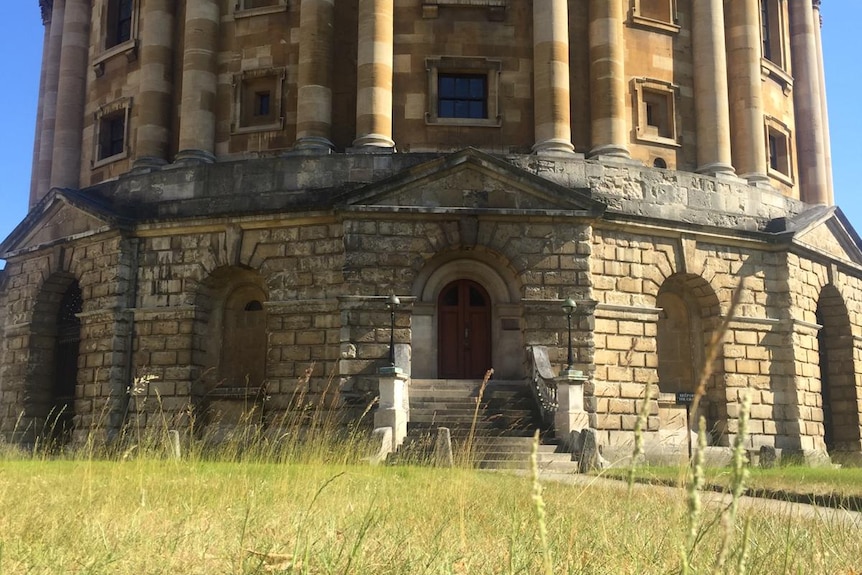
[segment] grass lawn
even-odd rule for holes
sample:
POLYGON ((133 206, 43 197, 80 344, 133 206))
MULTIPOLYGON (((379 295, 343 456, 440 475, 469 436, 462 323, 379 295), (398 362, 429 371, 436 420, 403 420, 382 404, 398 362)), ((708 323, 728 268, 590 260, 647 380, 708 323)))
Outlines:
MULTIPOLYGON (((719 520, 720 510, 706 506, 699 517, 688 513, 685 490, 670 493, 635 490, 630 497, 625 489, 546 483, 538 500, 531 478, 469 470, 312 463, 174 461, 144 458, 126 461, 8 459, 0 461, 0 574, 249 574, 254 573, 351 574, 631 574, 682 574, 683 556, 688 555, 692 573, 857 574, 862 554, 862 534, 859 527, 804 520, 763 510, 745 511, 726 530, 719 520), (729 549, 726 570, 713 569, 722 546, 729 549), (547 528, 547 547, 542 546, 541 525, 547 528)), ((793 479, 810 483, 811 474, 793 479)))

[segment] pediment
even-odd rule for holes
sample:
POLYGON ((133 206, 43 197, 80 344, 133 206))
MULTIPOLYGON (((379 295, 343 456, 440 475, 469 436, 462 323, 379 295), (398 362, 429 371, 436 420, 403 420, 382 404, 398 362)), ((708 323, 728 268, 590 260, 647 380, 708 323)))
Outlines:
POLYGON ((103 232, 122 224, 123 220, 95 199, 88 198, 81 193, 73 190, 54 189, 35 206, 31 210, 24 219, 0 245, 0 257, 6 258, 13 254, 31 250, 76 238, 103 232))
POLYGON ((800 246, 838 260, 862 265, 862 240, 839 208, 835 206, 828 207, 818 206, 801 214, 792 220, 788 221, 787 231, 793 232, 793 243, 800 246))
POLYGON ((512 165, 498 158, 474 149, 468 149, 412 167, 384 180, 370 184, 351 192, 341 202, 347 209, 376 208, 439 210, 485 210, 507 212, 557 212, 596 217, 604 212, 605 204, 592 198, 588 190, 570 189, 512 165))

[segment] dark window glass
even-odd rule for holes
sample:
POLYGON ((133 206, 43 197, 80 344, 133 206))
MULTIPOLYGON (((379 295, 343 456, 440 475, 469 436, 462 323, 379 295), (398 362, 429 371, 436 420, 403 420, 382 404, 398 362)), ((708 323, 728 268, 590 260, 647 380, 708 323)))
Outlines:
POLYGON ((476 288, 470 285, 469 291, 470 307, 485 307, 485 299, 481 292, 476 288))
POLYGON ((255 116, 268 116, 270 113, 270 103, 271 101, 270 94, 267 90, 267 92, 257 92, 255 95, 255 116))
POLYGON ((133 8, 133 0, 111 0, 108 5, 107 18, 106 22, 107 28, 106 33, 106 48, 110 48, 128 41, 131 39, 133 8))
POLYGON ((104 159, 124 152, 125 122, 125 114, 122 110, 120 113, 105 117, 101 121, 100 130, 99 153, 99 159, 104 159))
POLYGON ((487 75, 438 74, 438 117, 451 118, 463 118, 482 119, 487 118, 487 75))
POLYGON ((457 306, 459 301, 458 286, 456 285, 450 288, 447 292, 446 291, 441 299, 442 305, 451 306, 457 306))

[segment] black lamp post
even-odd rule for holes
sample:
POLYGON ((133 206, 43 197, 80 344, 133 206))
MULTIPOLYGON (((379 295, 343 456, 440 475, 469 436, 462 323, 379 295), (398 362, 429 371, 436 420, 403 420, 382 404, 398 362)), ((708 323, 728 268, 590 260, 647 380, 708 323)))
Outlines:
POLYGON ((397 308, 400 304, 400 299, 393 293, 386 299, 386 307, 390 312, 390 332, 389 355, 389 366, 395 367, 394 337, 395 321, 395 313, 397 308))
POLYGON ((573 369, 574 360, 573 356, 572 337, 572 316, 577 307, 576 303, 571 297, 566 299, 562 306, 562 308, 566 314, 568 330, 568 346, 567 365, 566 370, 568 371, 573 369))

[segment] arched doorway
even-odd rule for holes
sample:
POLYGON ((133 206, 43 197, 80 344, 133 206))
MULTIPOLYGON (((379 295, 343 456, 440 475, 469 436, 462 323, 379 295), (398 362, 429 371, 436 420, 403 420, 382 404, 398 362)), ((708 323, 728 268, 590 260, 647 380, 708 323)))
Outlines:
POLYGON ((848 312, 840 294, 834 285, 827 285, 822 290, 816 311, 816 321, 822 326, 818 334, 818 341, 824 432, 824 440, 829 454, 860 452, 860 422, 853 356, 853 341, 848 312))
POLYGON ((220 375, 227 387, 248 387, 259 388, 263 385, 265 378, 267 343, 266 313, 262 304, 265 299, 262 289, 253 285, 243 285, 232 291, 226 301, 224 311, 223 339, 220 364, 220 375))
POLYGON ((726 434, 727 422, 727 407, 722 374, 713 372, 706 382, 706 387, 697 413, 687 414, 686 406, 676 403, 677 393, 695 393, 706 366, 706 346, 711 338, 711 330, 716 320, 715 311, 720 308, 715 293, 703 278, 692 274, 679 274, 669 277, 660 287, 655 305, 662 310, 658 320, 656 341, 658 361, 659 413, 661 432, 680 439, 687 439, 687 435, 681 432, 687 428, 696 432, 700 416, 705 416, 710 445, 725 445, 729 442, 726 434))
POLYGON ((482 378, 491 365, 491 301, 486 290, 474 280, 460 279, 447 284, 441 291, 438 297, 438 373, 440 378, 449 379, 473 379, 482 378))
POLYGON ((51 409, 49 425, 52 439, 60 443, 66 443, 71 437, 74 427, 74 403, 77 385, 79 348, 81 335, 81 323, 78 317, 83 308, 82 292, 76 280, 66 290, 61 300, 56 322, 57 335, 54 350, 54 376, 52 384, 51 409))

